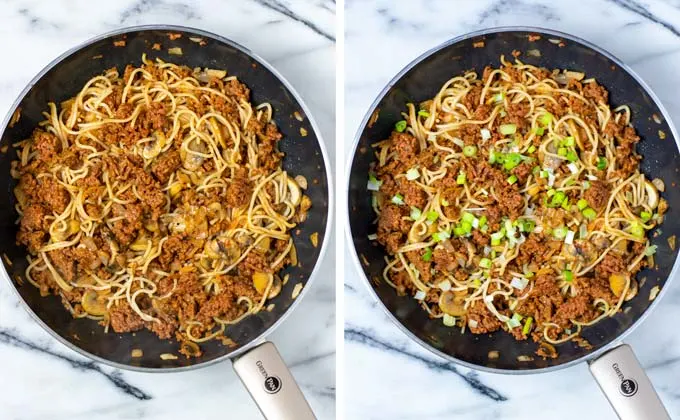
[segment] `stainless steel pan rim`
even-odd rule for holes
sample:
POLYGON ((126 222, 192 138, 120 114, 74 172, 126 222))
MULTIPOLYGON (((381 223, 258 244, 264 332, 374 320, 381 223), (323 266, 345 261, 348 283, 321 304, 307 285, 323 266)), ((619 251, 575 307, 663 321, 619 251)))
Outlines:
MULTIPOLYGON (((390 81, 373 102, 365 115, 356 132, 353 145, 346 163, 346 182, 344 200, 348 198, 352 163, 357 150, 362 132, 378 105, 384 97, 403 76, 422 61, 433 54, 449 46, 475 37, 502 32, 532 32, 554 36, 579 43, 610 59, 622 69, 631 75, 652 99, 668 124, 679 151, 680 145, 677 131, 669 114, 657 96, 640 76, 615 56, 590 42, 573 35, 550 29, 526 26, 504 26, 471 32, 451 39, 423 53, 408 64, 394 77, 390 81)), ((542 368, 530 369, 506 369, 494 368, 470 363, 440 351, 426 343, 405 327, 387 308, 374 290, 364 272, 356 248, 352 245, 351 253, 356 269, 364 280, 364 284, 372 296, 390 319, 405 335, 425 349, 449 361, 472 369, 490 373, 513 375, 520 375, 552 372, 578 364, 585 361, 595 359, 617 345, 646 319, 666 293, 672 281, 680 269, 680 254, 676 259, 670 274, 663 287, 655 299, 640 317, 615 339, 599 349, 568 362, 559 365, 542 368)), ((345 202, 346 220, 345 232, 349 244, 353 244, 352 234, 350 228, 349 210, 345 202)))
POLYGON ((328 183, 328 209, 325 229, 326 233, 314 268, 300 294, 291 304, 284 314, 262 333, 253 339, 249 343, 238 349, 209 361, 187 366, 167 368, 153 368, 134 366, 113 362, 90 353, 76 346, 59 335, 44 323, 21 297, 6 270, 4 264, 0 264, 1 268, 0 275, 6 279, 10 288, 34 321, 58 341, 70 349, 97 362, 116 368, 130 371, 159 373, 180 372, 206 367, 243 354, 255 346, 262 343, 274 330, 280 326, 300 302, 319 273, 319 267, 327 251, 327 246, 330 241, 331 224, 334 209, 332 173, 330 169, 330 162, 321 133, 311 113, 299 94, 282 74, 264 59, 247 48, 225 37, 206 31, 190 27, 175 25, 154 24, 133 26, 118 29, 96 36, 65 52, 53 60, 34 77, 22 91, 12 105, 2 124, 0 133, 4 133, 11 118, 18 106, 35 83, 54 67, 74 53, 94 43, 104 39, 136 31, 150 31, 154 30, 183 31, 198 34, 224 43, 239 50, 255 60, 274 74, 291 93, 293 97, 299 104, 318 138, 324 164, 324 168, 328 183))

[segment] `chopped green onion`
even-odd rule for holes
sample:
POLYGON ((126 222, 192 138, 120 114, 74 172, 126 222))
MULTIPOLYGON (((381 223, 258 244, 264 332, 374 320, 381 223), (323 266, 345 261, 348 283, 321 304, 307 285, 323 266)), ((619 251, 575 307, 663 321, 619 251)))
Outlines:
POLYGON ((528 335, 529 331, 530 332, 533 320, 533 318, 531 317, 527 317, 525 321, 522 332, 524 335, 528 335))
POLYGON ((461 237, 466 235, 465 228, 464 230, 463 226, 459 225, 459 226, 454 227, 453 232, 456 237, 461 237))
POLYGON ((521 324, 522 316, 516 313, 506 322, 509 329, 512 329, 521 326, 521 324))
POLYGON ((530 153, 530 154, 535 152, 536 151, 536 147, 533 145, 532 145, 528 148, 527 152, 530 153))
POLYGON ((652 214, 648 212, 644 211, 643 210, 640 214, 640 216, 643 222, 647 222, 648 221, 652 218, 652 214))
POLYGON ((566 270, 562 272, 562 276, 563 275, 565 281, 570 283, 571 282, 573 281, 573 275, 572 271, 568 270, 566 270))
POLYGON ((549 172, 545 170, 541 170, 540 173, 540 178, 548 178, 549 176, 549 172))
POLYGON ((652 245, 645 248, 644 254, 647 256, 651 256, 654 255, 657 251, 657 245, 652 245))
POLYGON ((487 217, 484 215, 479 218, 479 224, 480 228, 483 228, 487 223, 487 217))
POLYGON ((565 157, 567 154, 567 149, 564 147, 559 147, 558 150, 557 155, 565 157))
POLYGON ((569 211, 571 210, 571 206, 569 202, 569 198, 568 197, 562 202, 561 206, 564 210, 569 211))
POLYGON ((465 222, 467 222, 471 224, 475 220, 475 216, 472 214, 468 212, 464 212, 461 217, 461 220, 465 222))
POLYGON ((603 157, 599 157, 598 160, 597 164, 597 168, 600 170, 602 170, 606 169, 607 165, 607 159, 603 157))
POLYGON ((597 214, 596 215, 596 211, 589 207, 582 211, 583 216, 589 220, 591 220, 595 218, 597 214))
POLYGON ((583 187, 585 190, 589 189, 591 185, 589 181, 584 181, 583 183, 583 187))
POLYGON ((568 136, 570 137, 566 137, 562 140, 561 145, 568 147, 574 147, 575 145, 575 141, 574 137, 568 136))
POLYGON ((491 245, 494 246, 500 245, 501 241, 501 239, 505 236, 505 232, 501 231, 497 232, 496 232, 490 235, 491 239, 491 245))
POLYGON ((539 166, 535 166, 532 170, 532 174, 535 175, 536 175, 540 172, 540 168, 539 166))
POLYGON ((439 215, 436 211, 429 211, 427 214, 427 220, 431 222, 435 222, 438 219, 439 215))
POLYGON ((503 135, 508 135, 513 134, 516 132, 516 128, 517 128, 515 124, 501 124, 499 128, 500 133, 503 135))
POLYGON ((567 160, 571 162, 576 162, 579 158, 578 159, 578 154, 574 151, 573 150, 569 150, 566 155, 567 160))
POLYGON ((435 242, 439 242, 443 240, 448 239, 450 238, 450 234, 448 232, 444 231, 441 231, 433 233, 432 238, 435 242))
POLYGON ((406 172, 406 176, 407 180, 412 181, 418 179, 420 176, 420 174, 417 168, 411 168, 406 172))
POLYGON ((403 199, 404 197, 400 194, 395 194, 397 195, 393 196, 391 200, 392 202, 393 203, 397 205, 403 205, 404 203, 403 199))
POLYGON ((404 120, 400 120, 402 121, 398 121, 395 125, 395 130, 398 132, 404 132, 407 126, 407 122, 404 120))
POLYGON ((490 164, 495 164, 498 159, 499 156, 495 150, 491 149, 489 153, 489 160, 488 160, 490 164))
POLYGON ((563 240, 566 236, 568 232, 569 231, 567 227, 563 226, 556 228, 553 231, 553 237, 559 240, 563 240))
POLYGON ((461 171, 457 177, 456 182, 459 185, 464 185, 466 182, 466 177, 465 173, 462 172, 461 171))
POLYGON ((426 118, 430 117, 430 113, 428 111, 424 110, 419 110, 418 112, 418 116, 421 116, 426 118))
POLYGON ((426 248, 426 250, 422 257, 422 260, 428 262, 432 259, 433 252, 432 251, 430 248, 426 248))
POLYGON ((443 324, 448 327, 454 327, 456 323, 456 319, 455 317, 445 313, 443 317, 443 324))
POLYGON ((421 210, 415 207, 411 207, 410 218, 414 221, 418 220, 421 218, 422 214, 421 210))
POLYGON ((367 185, 367 189, 370 191, 379 191, 380 186, 382 185, 382 181, 377 180, 377 179, 374 174, 369 174, 369 179, 367 185))
POLYGON ((504 158, 504 162, 503 162, 505 170, 511 170, 513 169, 521 163, 523 157, 521 154, 517 153, 508 153, 504 158))
POLYGON ((463 230, 465 233, 466 234, 470 233, 472 230, 472 223, 464 221, 461 224, 461 226, 463 230))
POLYGON ((630 227, 630 234, 634 236, 640 238, 644 237, 645 233, 643 226, 636 222, 633 222, 630 227))
POLYGON ((367 235, 367 238, 372 241, 373 241, 377 240, 378 236, 377 234, 371 234, 367 235))
POLYGON ((554 195, 556 191, 557 190, 555 190, 551 188, 552 189, 549 189, 546 193, 548 197, 550 197, 554 195))
POLYGON ((581 211, 588 207, 589 204, 587 200, 583 199, 579 199, 577 203, 577 208, 581 211))
POLYGON ((530 233, 534 231, 535 227, 535 221, 529 219, 525 219, 521 221, 520 227, 522 231, 526 233, 530 233))
POLYGON ((510 175, 512 176, 508 177, 507 182, 512 185, 512 184, 516 183, 518 179, 516 175, 510 175))
POLYGON ((497 102, 502 102, 505 97, 505 96, 504 92, 500 92, 494 96, 494 101, 497 102))
POLYGON ((566 194, 562 191, 556 191, 554 195, 552 197, 550 203, 550 207, 559 207, 565 199, 566 198, 566 194))
POLYGON ((491 267, 491 260, 488 258, 482 258, 479 262, 479 266, 486 269, 490 269, 491 267))
POLYGON ((581 224, 579 230, 579 237, 580 239, 584 239, 586 238, 588 233, 587 226, 586 224, 581 224))
POLYGON ((553 115, 550 113, 546 113, 540 116, 539 118, 539 122, 544 126, 545 126, 549 125, 553 118, 553 115))
POLYGON ((534 129, 534 133, 539 136, 542 136, 544 133, 544 128, 542 127, 538 127, 534 129))
POLYGON ((472 157, 476 155, 477 151, 477 147, 473 145, 468 145, 463 148, 463 154, 467 157, 472 157))
POLYGON ((441 199, 441 205, 445 207, 448 207, 450 205, 449 201, 445 199, 441 199))

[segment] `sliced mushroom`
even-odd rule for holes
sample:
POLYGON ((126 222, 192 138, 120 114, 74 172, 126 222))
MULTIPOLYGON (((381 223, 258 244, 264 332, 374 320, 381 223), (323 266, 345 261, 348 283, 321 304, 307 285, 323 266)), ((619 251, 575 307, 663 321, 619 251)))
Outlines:
POLYGON ((627 282, 627 277, 622 274, 611 274, 609 278, 610 288, 613 294, 618 297, 622 294, 627 282))
POLYGON ((190 341, 183 341, 181 345, 181 353, 186 355, 189 357, 194 357, 199 356, 201 355, 201 351, 199 346, 194 342, 190 341))
POLYGON ((282 289, 282 282, 281 280, 278 276, 274 276, 273 282, 268 295, 267 299, 272 299, 279 295, 282 289))
POLYGON ((139 237, 131 244, 129 248, 134 251, 144 251, 148 248, 149 241, 147 238, 143 237, 139 237))
POLYGON ((56 241, 62 241, 66 239, 80 231, 80 223, 76 220, 70 220, 67 225, 66 230, 60 231, 55 232, 53 236, 56 241))
POLYGON ((304 190, 305 190, 308 188, 308 184, 307 180, 304 176, 300 175, 297 175, 294 179, 297 184, 304 190))
POLYGON ((301 190, 298 184, 292 178, 288 177, 287 180, 287 185, 290 192, 290 199, 293 205, 294 206, 298 206, 300 203, 302 195, 301 190))
POLYGON ((631 279, 631 280, 628 291, 624 299, 625 301, 629 301, 635 297, 638 293, 638 283, 635 279, 631 279))
POLYGON ((465 298, 461 296, 456 296, 452 291, 442 292, 438 303, 441 310, 445 313, 452 316, 463 316, 466 312, 464 305, 465 298))
POLYGON ((144 147, 141 154, 143 158, 149 160, 154 158, 159 155, 162 149, 166 143, 166 138, 163 132, 159 131, 153 131, 152 136, 153 140, 147 143, 144 147))
POLYGON ((663 192, 665 191, 665 186, 664 181, 658 178, 656 178, 651 181, 652 183, 658 191, 663 192))
POLYGON ((655 186, 649 181, 645 180, 644 184, 647 195, 647 202, 648 206, 652 209, 656 209, 659 203, 659 195, 655 186))
POLYGON ((87 290, 83 295, 81 301, 82 307, 88 314, 96 316, 103 316, 108 312, 107 308, 106 299, 100 296, 93 290, 87 290))
POLYGON ((207 154, 209 150, 206 144, 202 141, 198 140, 193 140, 187 147, 188 151, 184 149, 180 149, 180 156, 183 163, 183 167, 188 170, 193 171, 198 170, 202 165, 205 159, 204 157, 198 154, 207 154))

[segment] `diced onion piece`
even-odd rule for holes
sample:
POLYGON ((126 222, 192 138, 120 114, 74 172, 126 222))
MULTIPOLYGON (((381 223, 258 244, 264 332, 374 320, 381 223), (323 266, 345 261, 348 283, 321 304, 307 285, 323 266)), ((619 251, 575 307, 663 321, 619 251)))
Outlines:
POLYGON ((571 173, 574 174, 575 174, 579 172, 577 165, 574 163, 569 163, 567 166, 571 173))
POLYGON ((382 181, 377 180, 372 174, 369 178, 367 185, 367 189, 370 191, 379 191, 380 186, 382 185, 382 181))
POLYGON ((587 178, 589 179, 587 180, 594 181, 598 180, 597 176, 591 174, 587 174, 586 177, 587 178))
POLYGON ((580 239, 584 239, 586 238, 588 233, 587 226, 585 223, 583 224, 581 224, 579 230, 579 237, 580 239))
POLYGON ((476 328, 478 325, 478 321, 473 319, 469 319, 468 322, 468 326, 471 328, 476 328))
POLYGON ((498 359, 500 355, 499 351, 495 350, 493 350, 488 352, 487 357, 492 360, 497 359, 498 359))
MULTIPOLYGON (((454 138, 452 141, 453 143, 459 147, 463 148, 465 144, 464 143, 460 138, 454 138)), ((482 138, 484 138, 484 134, 482 134, 482 138)), ((482 133, 484 130, 486 129, 482 129, 482 133)), ((489 131, 487 130, 486 130, 487 132, 489 131)))
POLYGON ((368 239, 372 241, 377 240, 378 236, 377 234, 369 234, 368 237, 368 239))
POLYGON ((524 290, 528 284, 529 280, 525 278, 517 277, 513 277, 512 281, 510 282, 511 286, 519 290, 524 290))
POLYGON ((548 173, 548 186, 552 187, 554 185, 555 181, 555 175, 551 173, 548 173))
MULTIPOLYGON (((491 132, 486 128, 484 128, 480 130, 480 131, 482 139, 483 140, 485 141, 491 138, 491 132)), ((455 144, 455 139, 454 142, 455 144)))
POLYGON ((652 245, 647 247, 646 248, 644 254, 647 256, 651 256, 655 254, 657 250, 658 246, 656 245, 652 245))
POLYGON ((456 318, 455 317, 448 314, 444 314, 443 319, 443 324, 448 327, 454 327, 456 322, 456 318))
POLYGON ((414 296, 415 299, 421 301, 425 299, 426 295, 426 294, 424 291, 420 290, 418 290, 414 296))
POLYGON ((569 245, 573 244, 573 241, 575 236, 575 232, 570 230, 569 230, 566 235, 564 242, 569 245))
POLYGON ((438 284, 438 287, 443 291, 447 291, 451 289, 451 284, 449 280, 444 280, 438 284))
POLYGON ((485 302, 493 302, 494 298, 494 296, 492 295, 488 295, 484 297, 485 302))
POLYGON ((406 174, 406 178, 410 181, 412 181, 418 179, 420 176, 420 174, 417 168, 412 168, 408 170, 406 174))

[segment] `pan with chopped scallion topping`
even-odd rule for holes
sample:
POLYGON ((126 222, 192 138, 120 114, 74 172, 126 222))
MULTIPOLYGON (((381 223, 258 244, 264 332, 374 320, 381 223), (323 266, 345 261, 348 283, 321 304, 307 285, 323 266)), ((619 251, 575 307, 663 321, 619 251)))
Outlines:
POLYGON ((532 372, 563 367, 622 348, 614 346, 656 305, 676 267, 677 249, 669 245, 680 231, 680 221, 672 214, 680 204, 677 136, 662 107, 643 82, 616 59, 596 47, 567 35, 543 31, 503 28, 467 36, 448 42, 418 58, 391 81, 370 109, 357 135, 357 144, 349 172, 348 213, 351 237, 370 287, 395 322, 414 339, 437 354, 469 367, 496 372, 532 372), (665 140, 659 138, 658 131, 668 134, 665 140), (541 54, 523 54, 534 49, 541 54), (482 40, 484 48, 473 47, 482 40))

